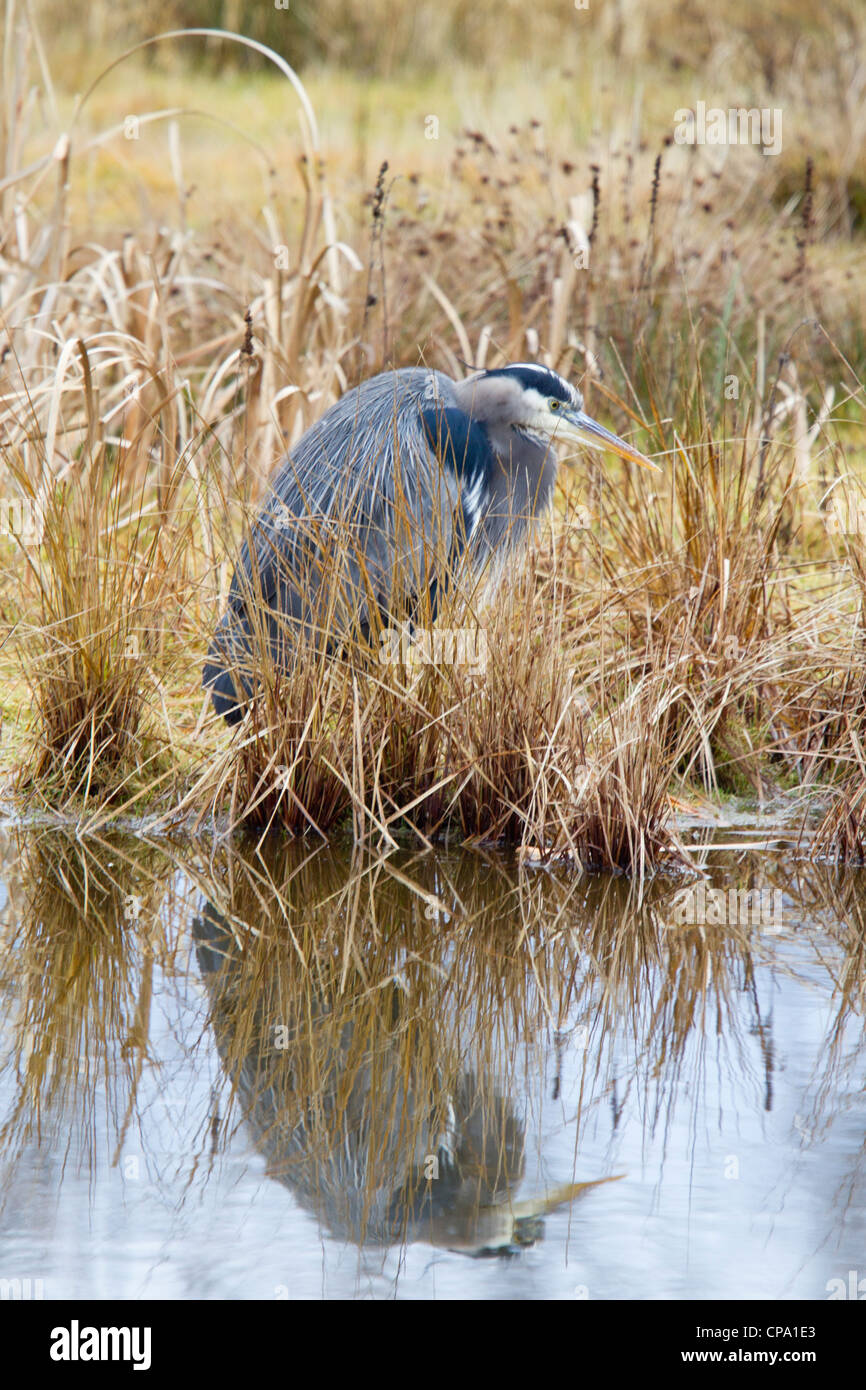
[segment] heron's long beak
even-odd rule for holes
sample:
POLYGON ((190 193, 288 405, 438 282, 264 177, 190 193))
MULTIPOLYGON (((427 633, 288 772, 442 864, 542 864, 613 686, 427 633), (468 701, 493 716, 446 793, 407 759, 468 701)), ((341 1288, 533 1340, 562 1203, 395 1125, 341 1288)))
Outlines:
POLYGON ((573 410, 560 414, 554 438, 558 441, 587 445, 594 448, 609 450, 624 459, 654 471, 662 471, 658 465, 620 438, 598 423, 582 411, 573 410))

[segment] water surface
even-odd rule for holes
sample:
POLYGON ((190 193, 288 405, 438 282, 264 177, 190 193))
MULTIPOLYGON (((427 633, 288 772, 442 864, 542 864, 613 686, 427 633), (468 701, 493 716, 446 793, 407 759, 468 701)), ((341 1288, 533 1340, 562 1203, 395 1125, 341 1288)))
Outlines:
POLYGON ((682 922, 682 879, 637 884, 554 869, 525 871, 503 853, 402 851, 380 858, 337 846, 176 844, 127 835, 81 840, 55 829, 7 828, 0 840, 0 1183, 0 1288, 47 1298, 667 1298, 825 1299, 866 1279, 864 1029, 866 876, 798 862, 783 836, 769 848, 766 826, 723 831, 725 848, 694 852, 705 894, 697 916, 709 918, 707 889, 724 889, 727 920, 682 922))

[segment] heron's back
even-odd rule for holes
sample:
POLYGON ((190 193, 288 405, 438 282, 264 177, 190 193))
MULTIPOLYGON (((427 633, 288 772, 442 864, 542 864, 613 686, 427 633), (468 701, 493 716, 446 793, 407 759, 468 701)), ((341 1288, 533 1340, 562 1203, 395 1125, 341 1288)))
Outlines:
POLYGON ((367 637, 377 615, 385 626, 414 618, 422 599, 432 619, 442 594, 459 572, 478 577, 494 554, 501 562, 489 571, 502 576, 508 556, 548 501, 555 471, 546 448, 504 423, 474 418, 471 380, 457 385, 441 372, 412 368, 383 373, 346 392, 304 435, 276 471, 235 570, 227 610, 217 630, 203 677, 219 712, 232 722, 240 717, 238 694, 249 700, 255 685, 255 653, 266 643, 279 669, 288 668, 299 629, 328 645, 354 634, 367 637))

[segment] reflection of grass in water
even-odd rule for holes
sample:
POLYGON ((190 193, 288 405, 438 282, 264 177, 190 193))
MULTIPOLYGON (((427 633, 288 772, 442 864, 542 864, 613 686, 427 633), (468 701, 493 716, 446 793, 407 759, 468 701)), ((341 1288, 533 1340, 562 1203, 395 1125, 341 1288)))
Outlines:
MULTIPOLYGON (((645 1093, 642 1110, 650 1127, 702 1072, 704 1046, 717 1034, 746 1061, 742 997, 754 972, 748 931, 673 933, 660 928, 671 890, 652 889, 645 899, 621 880, 574 883, 547 874, 526 880, 499 860, 479 861, 470 856, 362 861, 352 877, 328 849, 303 861, 284 849, 233 872, 231 891, 217 894, 199 928, 200 962, 210 976, 218 1044, 236 1096, 275 1175, 280 1177, 335 1230, 373 1240, 396 1234, 395 1192, 404 1235, 453 1243, 456 1199, 443 1212, 434 1201, 445 1190, 423 1180, 424 1158, 450 1163, 463 1199, 472 1196, 471 1219, 512 1197, 523 1168, 512 1106, 523 1089, 519 1073, 550 1035, 586 1030, 579 1120, 608 1100, 612 1080, 623 1073, 623 1048, 632 1061, 625 1091, 637 1084, 645 1093), (459 1150, 460 1133, 481 1136, 470 1152, 459 1150), (243 922, 255 924, 258 935, 242 948, 243 922), (216 939, 226 951, 227 963, 210 954, 216 939), (221 915, 234 926, 235 940, 220 928, 221 915), (281 1029, 285 1048, 274 1045, 281 1029)), ((765 1022, 753 999, 761 1057, 769 1065, 765 1022)))
POLYGON ((748 1002, 744 1019, 744 992, 753 973, 753 942, 748 931, 737 928, 684 930, 670 927, 675 890, 669 885, 649 884, 643 894, 626 881, 593 880, 583 894, 577 925, 569 928, 570 946, 563 960, 558 939, 552 943, 546 975, 556 999, 556 1019, 565 1020, 582 1049, 578 1135, 602 1099, 619 1115, 633 1090, 640 1092, 639 1107, 648 1137, 662 1118, 669 1128, 677 1107, 688 1102, 698 1111, 707 1049, 713 1043, 747 1074, 750 1068, 746 1033, 757 1015, 756 1032, 764 1066, 769 1055, 756 1000, 748 1002))
MULTIPOLYGON (((673 887, 655 881, 641 894, 634 883, 545 872, 528 875, 500 855, 459 854, 371 856, 267 842, 246 856, 226 845, 216 856, 116 839, 95 844, 44 833, 20 836, 24 896, 20 923, 4 927, 0 985, 9 1000, 17 1094, 1 1133, 7 1157, 37 1135, 52 1142, 70 1118, 91 1143, 99 1085, 106 1087, 113 1151, 119 1152, 130 1123, 141 1126, 141 1152, 150 1144, 135 1098, 147 1054, 152 970, 157 961, 170 972, 177 955, 176 924, 189 896, 172 900, 169 880, 179 864, 208 904, 196 925, 196 945, 227 1089, 215 1154, 245 1118, 269 1169, 333 1230, 355 1240, 424 1240, 474 1252, 520 1245, 544 1211, 584 1190, 569 1184, 533 1195, 518 1190, 524 1174, 525 1094, 558 1094, 564 1049, 582 1050, 574 1081, 578 1140, 591 1116, 623 1105, 634 1088, 647 1134, 661 1121, 669 1129, 676 1105, 698 1106, 710 1046, 743 1078, 763 1076, 763 1105, 772 1105, 775 1043, 756 990, 757 966, 776 958, 773 939, 750 927, 670 928, 673 887)), ((837 987, 838 1010, 813 1108, 828 1114, 855 1056, 842 1053, 842 1026, 864 1008, 863 896, 851 877, 797 877, 781 863, 756 857, 713 878, 784 887, 820 924, 814 950, 837 987), (832 959, 826 956, 824 921, 837 940, 832 959)), ((184 1040, 191 1063, 201 1056, 198 1037, 184 1040)), ((201 1160, 181 1153, 192 1183, 201 1160)))
POLYGON ((154 961, 167 959, 167 946, 157 916, 165 888, 160 870, 165 861, 159 851, 143 843, 113 836, 100 842, 79 841, 56 832, 19 835, 22 893, 9 906, 21 915, 4 928, 0 958, 0 991, 4 995, 17 1087, 16 1101, 0 1128, 0 1143, 7 1149, 60 1134, 71 1121, 83 1140, 86 1160, 93 1162, 92 1140, 98 1093, 103 1090, 116 1131, 116 1148, 120 1146, 132 1112, 136 1090, 147 1054, 154 961))
MULTIPOLYGON (((828 951, 819 938, 815 944, 816 957, 828 973, 833 985, 832 1005, 835 1012, 823 1049, 814 1100, 808 1120, 808 1130, 816 1135, 835 1118, 838 1097, 852 1078, 859 1078, 859 1092, 854 1093, 854 1103, 860 1105, 866 1096, 866 1085, 863 1081, 863 1061, 866 1054, 866 886, 860 873, 825 865, 810 865, 808 870, 796 865, 790 875, 791 889, 813 921, 819 924, 834 948, 828 951), (859 1025, 859 1033, 850 1052, 851 1037, 859 1025)), ((865 1137, 860 1156, 866 1160, 866 1141, 865 1137)))

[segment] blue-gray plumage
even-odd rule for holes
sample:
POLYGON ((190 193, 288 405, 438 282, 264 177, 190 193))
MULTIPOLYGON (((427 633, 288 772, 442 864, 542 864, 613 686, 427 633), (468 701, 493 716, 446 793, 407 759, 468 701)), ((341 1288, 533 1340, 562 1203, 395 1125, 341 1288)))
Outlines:
POLYGON ((655 468, 645 457, 584 414, 581 394, 554 371, 537 364, 525 363, 477 373, 457 383, 438 371, 416 368, 385 372, 347 392, 303 436, 276 473, 235 569, 227 610, 215 633, 203 676, 216 708, 231 724, 239 720, 256 687, 256 649, 266 641, 276 667, 286 669, 292 660, 292 635, 299 627, 329 642, 369 631, 375 613, 386 626, 390 615, 408 616, 427 593, 432 619, 442 590, 460 567, 478 577, 518 547, 549 502, 558 468, 552 443, 579 443, 610 449, 628 460, 655 468))

